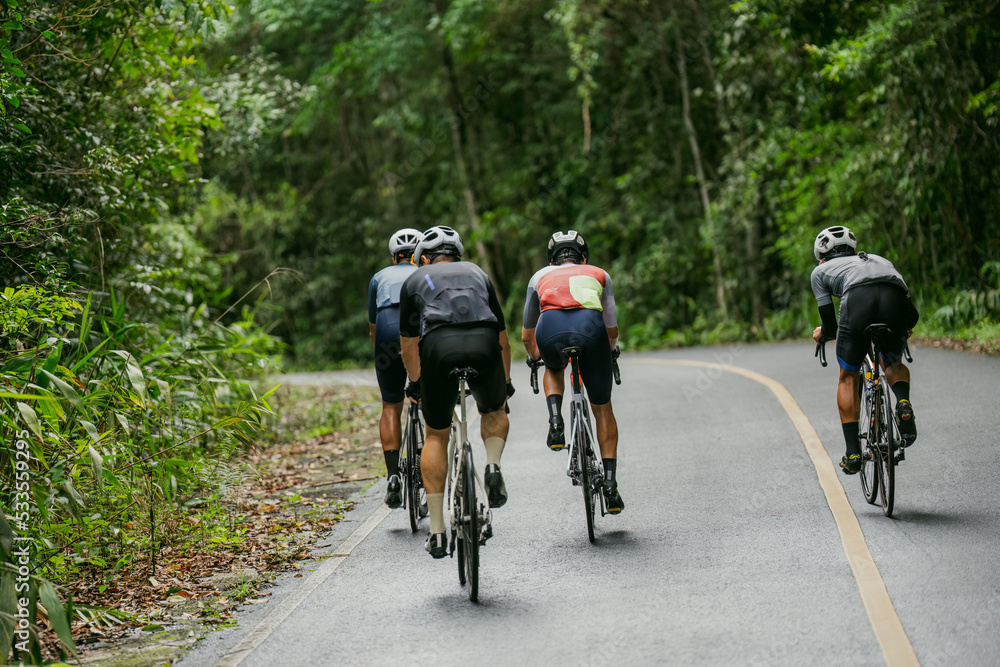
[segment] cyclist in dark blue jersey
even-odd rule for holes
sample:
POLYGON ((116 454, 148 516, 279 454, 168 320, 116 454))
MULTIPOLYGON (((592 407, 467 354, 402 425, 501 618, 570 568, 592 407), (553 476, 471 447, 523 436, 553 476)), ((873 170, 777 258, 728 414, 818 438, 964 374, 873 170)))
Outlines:
POLYGON ((457 380, 449 374, 457 367, 472 367, 477 374, 467 381, 481 415, 480 430, 486 448, 487 462, 483 479, 492 509, 507 502, 507 490, 500 469, 500 459, 510 427, 505 410, 506 400, 514 391, 510 381, 510 350, 504 316, 491 281, 480 267, 461 259, 464 248, 459 234, 449 227, 437 226, 426 231, 413 254, 421 265, 403 284, 400 299, 400 337, 403 360, 411 382, 406 391, 410 399, 421 399, 426 431, 421 466, 429 513, 430 531, 425 548, 435 559, 447 555, 444 513, 444 488, 447 471, 447 445, 458 392, 457 380))
POLYGON ((401 417, 403 408, 406 373, 400 353, 399 330, 399 298, 403 282, 416 268, 411 262, 412 254, 421 236, 421 231, 406 227, 393 234, 388 243, 392 264, 376 273, 371 279, 368 290, 369 334, 373 344, 377 378, 382 398, 382 411, 379 423, 380 438, 387 470, 388 486, 384 502, 392 509, 402 506, 402 487, 399 475, 399 458, 401 443, 401 417))
POLYGON ((917 434, 913 409, 909 399, 910 371, 900 360, 906 339, 919 317, 910 297, 908 287, 891 262, 877 255, 856 252, 857 239, 847 227, 835 226, 823 230, 814 240, 814 255, 820 263, 812 272, 811 283, 823 325, 814 329, 813 338, 818 343, 837 339, 836 355, 841 368, 837 397, 847 451, 839 464, 845 474, 856 474, 862 465, 859 435, 860 396, 858 389, 858 373, 867 350, 865 331, 869 325, 879 323, 888 325, 896 337, 888 343, 879 361, 885 369, 885 376, 897 399, 896 412, 904 447, 914 443, 917 434), (838 324, 833 302, 833 297, 840 298, 840 320, 838 324))

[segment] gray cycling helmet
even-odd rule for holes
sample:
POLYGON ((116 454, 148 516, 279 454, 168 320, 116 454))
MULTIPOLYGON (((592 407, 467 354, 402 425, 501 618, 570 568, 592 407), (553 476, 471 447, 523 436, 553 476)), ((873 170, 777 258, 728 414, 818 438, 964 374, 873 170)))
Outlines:
POLYGON ((571 256, 576 255, 578 263, 584 261, 589 260, 589 250, 586 241, 583 236, 574 230, 570 230, 566 233, 560 232, 556 232, 551 236, 547 246, 547 255, 549 263, 552 264, 561 259, 567 254, 571 256))
POLYGON ((419 230, 411 228, 403 228, 394 233, 390 238, 388 245, 390 254, 394 257, 401 253, 406 253, 411 254, 419 242, 422 235, 419 230))
POLYGON ((418 259, 418 266, 422 255, 429 255, 432 259, 438 255, 447 254, 461 258, 464 248, 460 235, 450 227, 441 225, 430 228, 424 232, 414 252, 414 256, 418 259))
POLYGON ((854 254, 857 244, 856 236, 847 227, 839 226, 834 226, 823 230, 817 236, 814 242, 814 257, 819 261, 841 255, 854 254))

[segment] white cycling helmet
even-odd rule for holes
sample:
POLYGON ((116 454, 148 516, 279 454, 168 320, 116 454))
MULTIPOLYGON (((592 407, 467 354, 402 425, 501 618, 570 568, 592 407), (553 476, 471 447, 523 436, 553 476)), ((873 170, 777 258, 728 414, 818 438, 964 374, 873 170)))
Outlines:
POLYGON ((394 233, 390 238, 388 245, 390 254, 395 257, 399 253, 407 251, 412 252, 419 242, 422 235, 419 230, 411 228, 403 228, 394 233))
POLYGON ((841 226, 834 226, 823 230, 819 233, 814 242, 814 255, 817 261, 822 260, 826 256, 839 247, 846 246, 852 255, 856 249, 857 243, 855 235, 848 228, 841 226))
POLYGON ((450 227, 442 225, 429 228, 424 232, 414 251, 414 256, 417 260, 419 266, 420 258, 425 254, 435 256, 441 254, 448 254, 460 257, 464 252, 464 247, 460 235, 450 227))

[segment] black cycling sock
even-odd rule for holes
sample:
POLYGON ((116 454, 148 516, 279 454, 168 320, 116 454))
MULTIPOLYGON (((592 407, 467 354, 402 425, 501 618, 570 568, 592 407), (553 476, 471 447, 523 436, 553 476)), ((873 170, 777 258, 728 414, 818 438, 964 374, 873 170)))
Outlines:
POLYGON ((859 425, 856 421, 854 422, 842 423, 842 428, 846 443, 846 451, 847 455, 860 454, 859 431, 859 425))
POLYGON ((894 384, 890 386, 898 401, 901 400, 905 400, 909 401, 909 388, 910 390, 909 382, 903 381, 898 381, 894 384))
POLYGON ((616 458, 602 458, 605 474, 605 482, 613 482, 616 478, 616 466, 617 462, 616 458))
POLYGON ((400 454, 399 450, 385 450, 383 451, 387 472, 387 478, 398 474, 399 470, 399 460, 400 454))
POLYGON ((557 394, 546 396, 546 400, 550 419, 556 416, 560 416, 563 397, 557 394))

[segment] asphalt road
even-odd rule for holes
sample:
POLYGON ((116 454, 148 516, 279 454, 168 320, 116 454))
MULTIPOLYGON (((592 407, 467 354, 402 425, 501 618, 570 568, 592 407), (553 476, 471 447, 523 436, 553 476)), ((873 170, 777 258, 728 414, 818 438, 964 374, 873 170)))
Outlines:
MULTIPOLYGON (((844 451, 835 402, 836 369, 819 367, 809 343, 693 349, 622 356, 622 382, 613 399, 621 430, 619 478, 626 511, 597 519, 597 544, 588 543, 581 493, 564 475, 565 455, 545 449, 546 414, 543 397, 531 394, 526 367, 517 366, 510 435, 502 464, 511 501, 493 514, 496 535, 481 551, 480 604, 472 604, 458 583, 455 559, 432 560, 423 550, 424 533, 411 534, 404 510, 395 510, 377 524, 385 482, 376 483, 325 543, 327 554, 345 553, 345 541, 368 519, 369 534, 347 555, 316 562, 313 578, 283 576, 270 601, 241 613, 239 626, 208 636, 180 665, 313 665, 594 664, 773 665, 886 664, 888 654, 876 632, 894 619, 866 611, 859 577, 884 587, 909 645, 922 665, 1000 665, 1000 502, 997 498, 1000 360, 935 349, 914 349, 912 397, 920 435, 898 470, 895 515, 891 520, 863 500, 858 477, 835 476, 842 485, 874 567, 846 539, 801 435, 771 390, 752 379, 718 368, 679 365, 682 359, 753 370, 784 385, 815 430, 833 465, 844 451)), ((480 444, 475 451, 480 467, 485 458, 480 444)))

